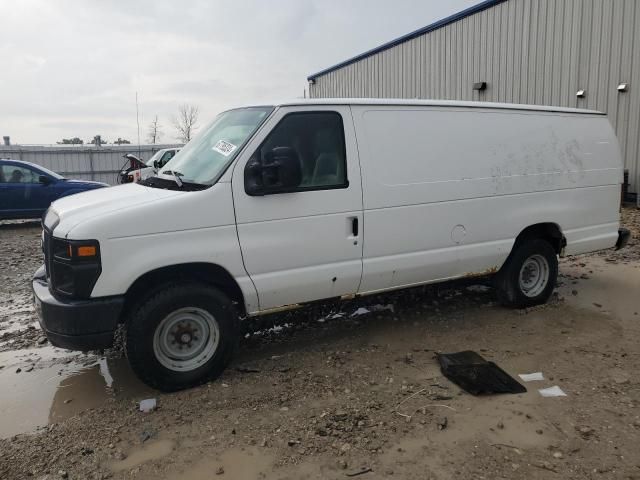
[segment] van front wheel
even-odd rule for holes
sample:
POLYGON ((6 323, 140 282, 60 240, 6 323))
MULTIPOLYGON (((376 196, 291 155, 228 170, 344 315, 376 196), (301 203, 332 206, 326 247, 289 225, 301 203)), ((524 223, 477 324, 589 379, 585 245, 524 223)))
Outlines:
POLYGON ((231 301, 221 292, 214 287, 198 283, 188 283, 163 287, 143 301, 133 310, 127 322, 126 351, 129 362, 136 375, 147 384, 162 391, 174 391, 197 385, 218 377, 230 361, 237 339, 237 320, 231 301))
POLYGON ((546 303, 552 294, 556 284, 558 272, 558 261, 556 253, 553 248, 547 241, 540 239, 533 239, 516 246, 496 277, 496 286, 499 299, 503 305, 519 308, 523 308, 546 303))

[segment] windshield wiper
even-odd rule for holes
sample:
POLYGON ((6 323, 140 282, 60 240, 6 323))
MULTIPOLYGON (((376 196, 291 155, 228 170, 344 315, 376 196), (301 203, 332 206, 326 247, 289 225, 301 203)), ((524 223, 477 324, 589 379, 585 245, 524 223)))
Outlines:
POLYGON ((183 184, 182 180, 178 177, 183 176, 185 176, 181 173, 176 171, 168 170, 166 170, 161 173, 163 174, 167 174, 172 175, 175 181, 179 188, 182 188, 183 184))

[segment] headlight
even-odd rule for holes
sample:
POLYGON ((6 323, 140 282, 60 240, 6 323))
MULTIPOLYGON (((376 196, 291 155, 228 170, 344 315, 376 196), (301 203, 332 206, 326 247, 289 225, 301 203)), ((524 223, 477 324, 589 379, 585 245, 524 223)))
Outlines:
POLYGON ((51 231, 53 231, 58 224, 60 220, 58 214, 50 208, 45 212, 43 222, 43 226, 51 231))
POLYGON ((99 243, 94 240, 81 241, 53 238, 50 251, 51 257, 51 283, 55 292, 73 298, 89 298, 95 284, 101 272, 101 267, 99 243))

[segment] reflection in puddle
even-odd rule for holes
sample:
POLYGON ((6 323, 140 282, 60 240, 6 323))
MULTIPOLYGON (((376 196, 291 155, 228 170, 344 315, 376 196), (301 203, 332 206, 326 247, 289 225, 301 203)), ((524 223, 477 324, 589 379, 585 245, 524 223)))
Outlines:
POLYGON ((170 440, 158 440, 144 444, 141 448, 132 452, 123 460, 115 462, 111 465, 111 469, 116 472, 118 471, 127 470, 152 460, 157 460, 170 454, 174 448, 174 443, 170 440))
POLYGON ((0 353, 0 408, 0 438, 6 438, 16 434, 31 432, 50 423, 56 423, 75 415, 85 410, 98 407, 111 397, 136 397, 150 394, 151 390, 136 379, 125 359, 114 359, 98 358, 94 356, 73 354, 51 347, 5 352, 0 353))

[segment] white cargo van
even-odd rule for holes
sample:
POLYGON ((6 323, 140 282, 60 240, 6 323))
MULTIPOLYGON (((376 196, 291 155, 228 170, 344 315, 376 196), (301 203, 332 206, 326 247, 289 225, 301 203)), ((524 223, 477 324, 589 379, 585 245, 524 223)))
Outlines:
POLYGON ((294 102, 234 109, 222 113, 164 167, 160 175, 141 182, 80 194, 54 202, 43 220, 44 266, 34 275, 33 286, 42 326, 53 345, 84 350, 111 346, 117 325, 126 324, 126 353, 135 372, 148 384, 164 390, 180 389, 217 377, 228 363, 237 340, 239 319, 323 299, 345 298, 476 275, 494 274, 497 293, 505 305, 524 307, 545 302, 553 291, 558 269, 557 257, 624 246, 630 233, 619 228, 622 168, 618 143, 606 116, 597 112, 521 105, 434 101, 331 99, 294 102))

